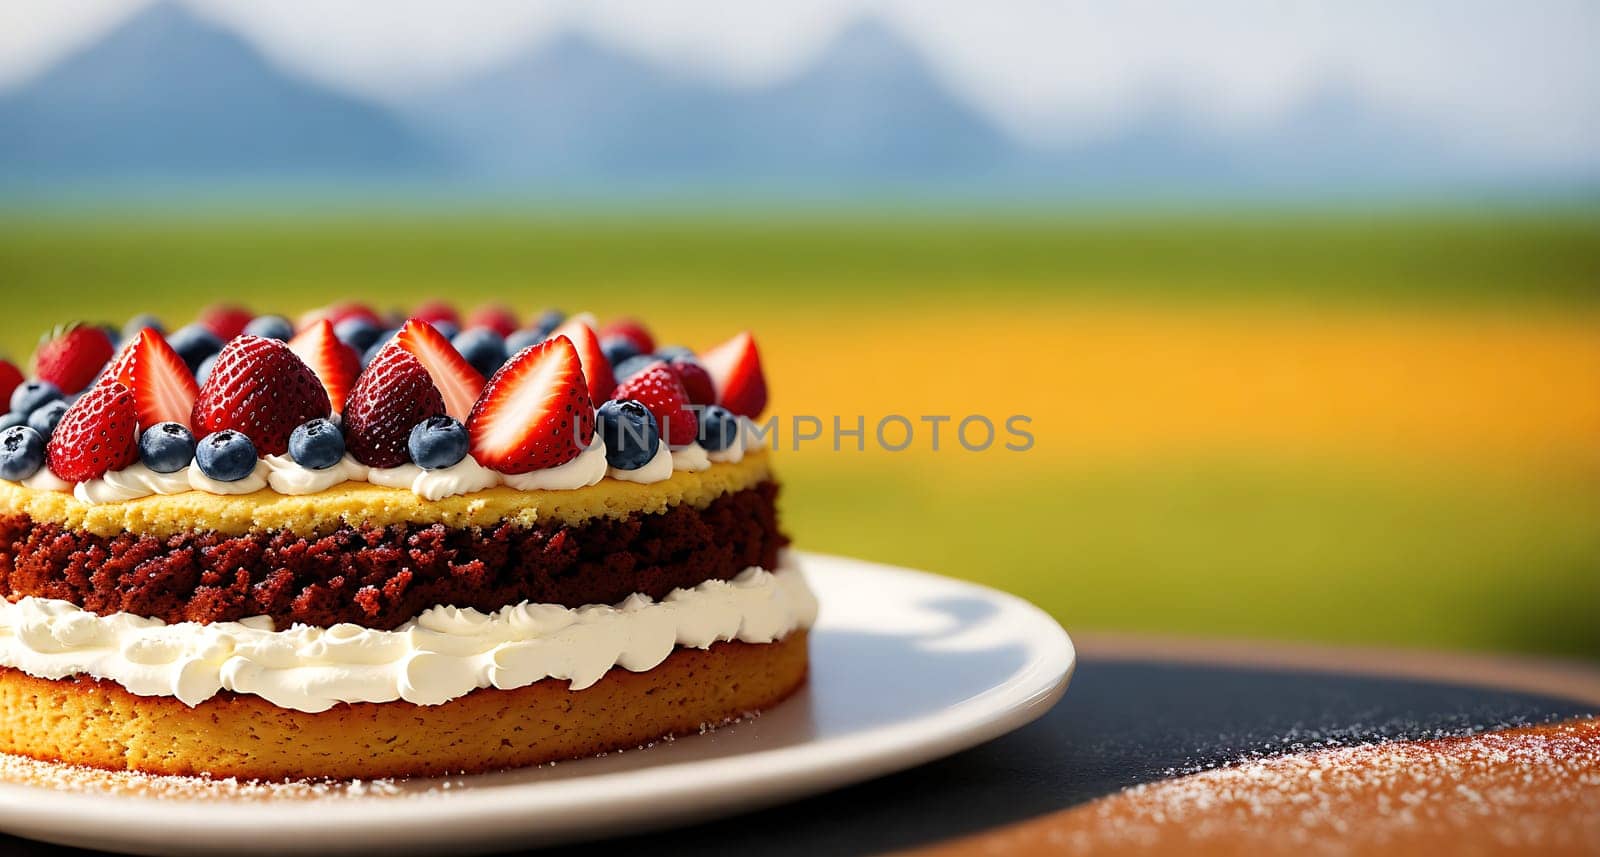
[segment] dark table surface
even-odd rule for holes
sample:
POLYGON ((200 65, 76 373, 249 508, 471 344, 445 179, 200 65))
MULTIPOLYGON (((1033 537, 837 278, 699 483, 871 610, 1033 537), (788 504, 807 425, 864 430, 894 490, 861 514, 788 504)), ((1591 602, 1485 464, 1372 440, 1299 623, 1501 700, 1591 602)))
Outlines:
MULTIPOLYGON (((1498 687, 1384 675, 1342 673, 1321 668, 1194 662, 1193 658, 1160 658, 1145 652, 1098 660, 1092 650, 1085 655, 1063 701, 1040 720, 993 742, 917 769, 768 810, 673 831, 651 833, 615 842, 621 849, 660 854, 864 854, 928 844, 1049 813, 1138 784, 1258 754, 1288 751, 1326 741, 1340 744, 1461 733, 1600 713, 1600 700, 1574 686, 1569 694, 1559 680, 1530 692, 1528 682, 1510 682, 1498 687)), ((57 855, 90 853, 0 836, 0 854, 57 855)), ((571 849, 571 853, 594 853, 592 844, 571 849)))

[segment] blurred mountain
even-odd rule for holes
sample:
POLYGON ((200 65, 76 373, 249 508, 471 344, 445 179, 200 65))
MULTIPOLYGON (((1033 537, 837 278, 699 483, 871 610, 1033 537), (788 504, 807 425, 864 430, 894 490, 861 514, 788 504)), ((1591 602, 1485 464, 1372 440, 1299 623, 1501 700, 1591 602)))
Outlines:
POLYGON ((178 3, 159 3, 134 15, 97 42, 69 56, 17 90, 0 95, 0 173, 39 179, 88 177, 153 178, 356 175, 383 174, 437 166, 438 158, 421 138, 385 109, 295 78, 277 69, 244 39, 194 16, 178 3))
MULTIPOLYGON (((339 181, 395 178, 464 193, 540 190, 617 195, 660 188, 781 195, 816 192, 865 195, 889 188, 1035 199, 1118 194, 1330 193, 1514 187, 1531 179, 1503 161, 1471 160, 1438 128, 1380 106, 1353 88, 1330 83, 1263 127, 1223 132, 1205 122, 1181 87, 1153 96, 1107 133, 1047 147, 1024 146, 945 86, 929 59, 882 21, 866 18, 842 30, 796 75, 763 86, 737 87, 626 53, 580 33, 567 33, 484 72, 402 105, 387 106, 336 92, 280 69, 239 36, 167 1, 148 8, 18 88, 0 95, 0 178, 33 182, 131 180, 202 186, 212 180, 301 177, 339 181)), ((1571 175, 1538 179, 1569 188, 1571 175)))
POLYGON ((893 31, 875 20, 864 20, 841 32, 800 75, 767 87, 739 89, 631 58, 579 34, 570 34, 428 98, 415 109, 418 125, 436 129, 465 161, 496 175, 707 180, 747 179, 794 180, 871 177, 888 181, 970 176, 974 170, 989 170, 1013 156, 1014 146, 982 116, 956 99, 936 78, 926 60, 893 31))

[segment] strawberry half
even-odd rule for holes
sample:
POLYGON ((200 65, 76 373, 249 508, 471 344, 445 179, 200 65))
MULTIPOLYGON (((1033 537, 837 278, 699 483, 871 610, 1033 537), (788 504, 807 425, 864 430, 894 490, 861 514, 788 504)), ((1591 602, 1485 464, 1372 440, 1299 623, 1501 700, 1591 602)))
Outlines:
POLYGON ((395 342, 422 363, 444 400, 448 414, 460 421, 465 422, 484 387, 484 379, 431 323, 421 318, 412 318, 405 323, 395 337, 395 342))
POLYGON ((493 375, 467 421, 472 455, 481 465, 503 473, 516 474, 555 467, 575 459, 587 446, 595 434, 595 411, 589 396, 579 353, 564 335, 521 350, 493 375))
POLYGON ((488 304, 477 308, 466 319, 464 329, 475 327, 483 327, 494 331, 502 337, 507 337, 517 330, 519 325, 516 315, 507 306, 496 304, 488 304))
POLYGON ((129 388, 135 397, 141 431, 161 422, 175 422, 188 426, 198 394, 198 385, 182 358, 174 351, 163 336, 152 328, 146 327, 122 351, 97 384, 119 383, 129 388))
POLYGON ((220 304, 207 307, 199 316, 199 323, 209 329, 225 343, 242 334, 245 327, 253 320, 254 316, 249 310, 235 305, 220 304))
POLYGON ((657 424, 670 446, 684 446, 694 442, 698 433, 697 423, 694 413, 688 410, 689 397, 678 377, 665 361, 656 361, 630 378, 614 391, 613 400, 637 400, 656 418, 657 424))
POLYGON ((575 316, 558 327, 549 335, 548 339, 566 335, 579 354, 591 401, 602 402, 610 398, 616 384, 611 365, 600 348, 599 338, 587 320, 593 317, 575 316))
POLYGON ((370 467, 384 468, 398 466, 409 461, 408 441, 411 430, 421 421, 446 414, 445 402, 422 362, 397 344, 391 343, 383 348, 356 380, 342 412, 342 426, 345 432, 347 449, 356 460, 370 467))
POLYGON ((194 404, 191 425, 197 438, 228 428, 247 435, 261 455, 283 455, 287 450, 289 436, 296 427, 310 420, 331 415, 329 396, 315 373, 282 341, 246 335, 234 338, 222 349, 194 404))
POLYGON ((326 391, 333 411, 342 411, 348 394, 361 368, 359 355, 335 335, 333 323, 326 318, 302 331, 289 341, 289 347, 316 375, 326 391))
POLYGON ((749 332, 742 332, 730 340, 701 354, 700 359, 716 384, 720 404, 736 415, 755 418, 765 409, 767 402, 767 390, 755 341, 749 332))
POLYGON ((104 330, 90 325, 78 323, 56 328, 41 341, 33 356, 34 375, 39 379, 53 383, 65 394, 70 395, 86 388, 114 355, 115 347, 104 330))
POLYGON ((138 440, 139 420, 134 393, 120 382, 110 381, 95 386, 80 397, 62 416, 47 445, 46 454, 48 467, 58 478, 75 483, 100 478, 108 472, 128 467, 138 460, 138 440))
POLYGON ((631 318, 621 318, 608 323, 598 331, 599 338, 603 339, 614 336, 626 339, 635 346, 640 354, 651 354, 655 349, 655 344, 653 338, 641 322, 631 318))

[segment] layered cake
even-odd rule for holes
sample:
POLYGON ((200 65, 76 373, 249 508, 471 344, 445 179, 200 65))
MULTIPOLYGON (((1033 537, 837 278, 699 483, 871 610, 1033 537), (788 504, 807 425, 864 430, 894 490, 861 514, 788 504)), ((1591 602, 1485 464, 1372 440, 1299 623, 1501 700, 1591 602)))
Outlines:
POLYGON ((35 355, 32 380, 0 362, 0 392, 8 402, 0 450, 0 752, 119 770, 257 778, 368 778, 484 771, 594 754, 701 729, 778 703, 804 683, 815 601, 787 554, 775 510, 777 482, 750 423, 767 404, 758 351, 748 333, 701 353, 657 345, 640 323, 546 314, 524 328, 503 308, 478 312, 463 326, 447 306, 423 306, 402 322, 348 304, 290 320, 220 308, 168 336, 153 319, 137 319, 121 332, 80 324, 50 334, 35 355))

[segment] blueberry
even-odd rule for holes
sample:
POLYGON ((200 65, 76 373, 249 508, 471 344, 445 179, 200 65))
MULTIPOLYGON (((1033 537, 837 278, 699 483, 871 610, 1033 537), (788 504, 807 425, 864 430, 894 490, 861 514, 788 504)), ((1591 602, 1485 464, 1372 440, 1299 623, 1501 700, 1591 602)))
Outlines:
POLYGON ((447 339, 452 339, 461 332, 459 326, 452 322, 445 320, 432 321, 432 326, 447 339))
POLYGON ((288 447, 289 453, 298 464, 309 469, 320 470, 335 466, 345 455, 345 439, 339 427, 327 419, 318 418, 298 426, 291 434, 288 447))
POLYGON ((284 317, 275 315, 263 315, 252 319, 243 329, 244 334, 283 341, 287 341, 293 337, 294 333, 293 325, 284 317))
POLYGON ((334 332, 337 338, 358 352, 364 352, 380 339, 384 332, 367 318, 353 317, 344 320, 335 325, 334 332))
POLYGON ((542 342, 546 335, 535 329, 519 329, 508 336, 505 341, 505 346, 508 357, 515 354, 528 347, 542 342))
POLYGON ((38 408, 28 415, 27 424, 43 437, 47 439, 51 436, 68 408, 68 403, 64 400, 56 400, 45 404, 38 408))
POLYGON ((660 359, 652 355, 636 355, 612 366, 615 381, 619 384, 632 377, 660 359))
POLYGON ((53 383, 46 381, 29 381, 16 387, 11 396, 10 403, 10 411, 26 416, 45 404, 63 399, 63 393, 53 383))
POLYGON ((199 366, 206 358, 219 352, 223 346, 223 342, 205 326, 195 323, 180 328, 168 337, 168 343, 192 371, 198 371, 199 366))
POLYGON ((632 341, 624 337, 614 336, 606 338, 600 342, 600 347, 608 362, 614 366, 632 357, 639 356, 639 349, 632 341))
POLYGON ((27 425, 28 415, 16 412, 10 412, 0 415, 0 431, 13 427, 27 425))
POLYGON ((636 470, 648 463, 655 456, 660 440, 659 431, 654 417, 645 406, 634 400, 612 400, 602 404, 597 412, 598 429, 605 444, 608 465, 621 470, 636 470))
POLYGON ((146 327, 152 328, 158 333, 165 334, 165 328, 159 319, 150 314, 140 314, 132 317, 125 323, 120 332, 120 338, 125 341, 130 340, 138 336, 141 330, 146 327))
POLYGON ((217 354, 212 354, 203 359, 195 370, 195 377, 197 385, 203 385, 208 378, 217 360, 217 354))
POLYGON ((44 437, 29 426, 21 425, 9 427, 0 432, 0 478, 19 482, 37 473, 45 462, 46 443, 44 437))
POLYGON ((449 416, 435 416, 417 424, 410 433, 408 440, 408 450, 414 463, 427 471, 447 468, 461 461, 466 457, 469 446, 469 438, 466 429, 460 422, 449 416))
POLYGON ((693 351, 685 346, 677 345, 660 346, 654 353, 654 357, 671 362, 678 359, 693 359, 695 356, 693 351))
POLYGON ((249 476, 256 466, 257 454, 253 442, 242 433, 231 430, 222 430, 209 435, 201 440, 196 449, 195 462, 203 474, 212 479, 223 482, 234 482, 249 476))
POLYGON ((546 337, 565 321, 565 314, 557 309, 547 309, 540 315, 538 320, 532 329, 537 332, 541 340, 546 337))
POLYGON ((507 343, 496 333, 488 328, 473 327, 452 338, 452 344, 462 357, 485 377, 491 376, 507 358, 507 343))
POLYGON ((720 405, 712 405, 703 409, 699 416, 698 443, 708 451, 721 451, 735 444, 739 438, 740 424, 738 417, 720 405))
POLYGON ((161 422, 144 431, 139 440, 140 459, 148 469, 158 473, 172 473, 188 466, 195 456, 196 450, 195 439, 188 428, 177 422, 161 422))

